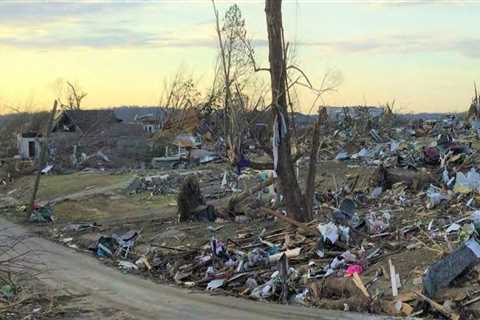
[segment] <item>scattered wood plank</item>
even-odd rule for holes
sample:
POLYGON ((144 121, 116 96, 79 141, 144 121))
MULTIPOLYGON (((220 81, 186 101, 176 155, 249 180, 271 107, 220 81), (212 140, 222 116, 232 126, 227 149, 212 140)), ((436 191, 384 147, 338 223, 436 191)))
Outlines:
POLYGON ((370 295, 363 282, 357 272, 354 272, 352 278, 352 279, 354 283, 362 292, 365 296, 365 297, 370 298, 370 295))
POLYGON ((390 278, 392 290, 392 293, 393 297, 397 297, 398 295, 398 290, 396 278, 397 278, 396 275, 395 267, 392 262, 390 258, 389 260, 390 278))

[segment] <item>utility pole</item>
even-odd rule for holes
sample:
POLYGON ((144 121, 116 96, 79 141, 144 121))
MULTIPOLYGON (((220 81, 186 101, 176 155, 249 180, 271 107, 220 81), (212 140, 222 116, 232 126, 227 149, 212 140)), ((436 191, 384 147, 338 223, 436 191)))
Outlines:
POLYGON ((47 126, 46 133, 45 131, 43 142, 41 147, 40 162, 39 166, 35 180, 34 187, 29 205, 27 209, 27 213, 26 220, 28 220, 33 212, 33 208, 38 190, 41 176, 41 172, 45 166, 47 161, 48 153, 48 140, 50 133, 52 129, 52 126, 56 112, 58 103, 57 100, 55 100, 47 126))

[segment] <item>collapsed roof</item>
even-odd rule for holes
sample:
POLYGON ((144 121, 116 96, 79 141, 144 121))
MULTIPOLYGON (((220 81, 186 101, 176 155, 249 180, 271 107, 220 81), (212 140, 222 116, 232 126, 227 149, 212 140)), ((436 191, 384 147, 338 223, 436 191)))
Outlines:
POLYGON ((55 121, 52 132, 74 132, 78 131, 85 134, 93 132, 100 128, 104 128, 106 126, 122 122, 123 121, 117 118, 113 110, 66 110, 59 115, 55 121))

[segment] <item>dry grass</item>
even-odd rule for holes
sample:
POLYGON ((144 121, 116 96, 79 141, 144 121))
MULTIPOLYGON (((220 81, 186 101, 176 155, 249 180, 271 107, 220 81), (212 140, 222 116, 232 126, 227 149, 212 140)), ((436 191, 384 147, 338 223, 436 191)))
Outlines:
POLYGON ((60 203, 55 206, 55 217, 58 222, 69 222, 88 221, 97 222, 127 218, 135 218, 143 216, 156 215, 167 217, 176 215, 175 199, 174 195, 159 196, 151 198, 139 195, 130 196, 116 195, 110 196, 101 195, 79 201, 67 201, 60 203))
MULTIPOLYGON (((87 174, 79 172, 67 175, 58 175, 44 176, 41 178, 37 200, 46 200, 79 192, 88 188, 94 188, 105 187, 118 184, 125 183, 132 177, 129 175, 113 175, 97 173, 91 173, 87 174)), ((11 190, 16 190, 13 195, 16 198, 23 202, 27 202, 32 192, 34 177, 32 176, 26 176, 20 178, 15 181, 14 185, 8 187, 11 190)))

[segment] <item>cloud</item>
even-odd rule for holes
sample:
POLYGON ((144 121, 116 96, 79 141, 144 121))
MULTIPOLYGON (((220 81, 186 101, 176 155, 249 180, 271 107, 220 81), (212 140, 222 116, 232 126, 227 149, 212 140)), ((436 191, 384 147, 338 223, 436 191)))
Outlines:
POLYGON ((39 49, 62 48, 80 47, 99 48, 126 47, 135 46, 148 46, 151 41, 156 37, 153 34, 145 32, 136 32, 126 29, 118 29, 116 32, 112 30, 98 30, 98 32, 84 35, 50 34, 43 36, 26 37, 22 38, 14 36, 0 36, 0 44, 20 48, 39 49))
MULTIPOLYGON (((78 2, 72 3, 53 3, 49 2, 29 3, 23 2, 0 4, 0 46, 42 50, 81 47, 101 49, 108 48, 175 48, 217 48, 217 40, 214 27, 214 21, 210 18, 187 24, 163 25, 152 14, 162 12, 165 16, 164 7, 155 2, 151 7, 152 2, 143 1, 135 2, 78 2)), ((348 37, 332 40, 312 40, 296 42, 297 46, 315 47, 328 52, 347 54, 368 52, 384 54, 397 53, 412 54, 426 52, 455 52, 470 58, 480 58, 480 37, 464 35, 450 38, 436 34, 381 34, 360 38, 348 37)), ((444 3, 453 1, 431 0, 412 0, 410 1, 375 1, 374 3, 389 5, 414 5, 430 3, 444 3)), ((256 48, 263 48, 268 46, 267 40, 260 35, 252 41, 256 48)))
POLYGON ((371 5, 381 7, 404 7, 424 5, 433 5, 446 4, 450 5, 454 4, 461 5, 470 2, 475 2, 470 0, 371 0, 370 3, 371 5))
POLYGON ((207 22, 199 23, 182 32, 177 30, 166 30, 157 26, 153 27, 142 20, 143 15, 153 8, 159 10, 163 8, 160 3, 156 3, 152 8, 147 5, 154 3, 149 1, 96 3, 87 1, 72 3, 29 3, 23 2, 12 4, 0 4, 0 45, 20 48, 43 49, 81 47, 96 48, 155 47, 163 47, 172 46, 185 47, 206 46, 213 47, 215 43, 204 29, 208 26, 207 22))
POLYGON ((37 24, 50 23, 60 20, 66 20, 79 19, 86 16, 112 13, 121 10, 129 10, 143 6, 147 3, 142 1, 136 2, 108 2, 98 3, 86 1, 67 2, 61 1, 40 2, 22 1, 15 2, 0 3, 0 20, 2 24, 17 25, 29 25, 33 23, 37 24))
POLYGON ((468 38, 454 38, 438 37, 437 35, 400 34, 392 35, 383 35, 375 37, 338 40, 330 41, 303 41, 296 44, 302 46, 317 47, 327 51, 343 53, 358 53, 367 52, 387 54, 392 53, 397 53, 412 54, 426 52, 455 52, 471 58, 480 58, 480 37, 476 38, 472 37, 468 38))
POLYGON ((455 43, 455 47, 466 56, 472 58, 480 58, 480 38, 476 39, 470 38, 471 39, 466 39, 460 40, 455 43))
MULTIPOLYGON (((108 27, 100 27, 80 26, 74 33, 67 30, 59 31, 40 28, 17 30, 13 33, 0 27, 0 45, 22 48, 37 49, 70 48, 83 47, 100 49, 111 48, 217 48, 217 40, 213 26, 206 24, 198 24, 189 29, 177 30, 162 30, 155 32, 134 29, 128 26, 108 27)), ((454 38, 440 37, 436 35, 420 34, 391 34, 362 38, 350 38, 328 41, 299 41, 295 45, 306 47, 315 47, 327 52, 346 54, 366 53, 393 54, 401 53, 406 54, 412 54, 428 52, 454 52, 475 59, 480 58, 480 37, 462 37, 454 38)), ((251 42, 256 48, 267 47, 268 43, 266 39, 255 39, 251 42)))
POLYGON ((100 49, 105 48, 131 48, 129 47, 144 48, 179 47, 204 47, 215 48, 217 44, 216 38, 212 35, 191 30, 183 32, 177 31, 169 31, 153 32, 133 29, 126 27, 101 27, 94 30, 89 27, 83 27, 71 32, 66 31, 58 32, 54 30, 47 31, 38 29, 35 33, 33 30, 9 32, 10 31, 0 29, 0 45, 29 49, 46 49, 83 47, 100 49))

